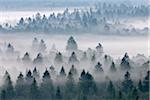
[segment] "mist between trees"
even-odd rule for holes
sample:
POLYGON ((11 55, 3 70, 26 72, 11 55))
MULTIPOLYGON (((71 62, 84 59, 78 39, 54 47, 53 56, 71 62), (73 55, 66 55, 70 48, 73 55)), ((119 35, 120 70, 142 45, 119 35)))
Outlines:
POLYGON ((103 46, 100 42, 94 49, 89 48, 87 51, 79 50, 78 45, 73 36, 68 39, 65 53, 61 52, 56 49, 54 44, 49 54, 46 51, 47 48, 44 40, 40 40, 40 41, 36 38, 33 39, 31 48, 32 56, 34 52, 36 56, 33 60, 30 53, 31 52, 26 52, 21 58, 19 55, 19 51, 16 51, 14 47, 11 43, 5 45, 5 47, 0 50, 1 60, 0 64, 4 64, 8 66, 20 66, 18 67, 12 67, 15 69, 11 70, 9 68, 5 68, 5 66, 1 67, 4 74, 3 78, 1 78, 0 96, 1 98, 0 100, 148 100, 149 96, 149 58, 141 54, 139 54, 132 58, 126 52, 121 59, 114 60, 110 55, 104 53, 103 46))

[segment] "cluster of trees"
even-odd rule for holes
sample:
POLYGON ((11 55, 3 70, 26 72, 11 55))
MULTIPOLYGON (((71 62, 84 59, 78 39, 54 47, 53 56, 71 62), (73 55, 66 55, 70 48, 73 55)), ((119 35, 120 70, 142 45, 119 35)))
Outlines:
POLYGON ((127 54, 126 52, 122 59, 118 59, 117 63, 114 63, 117 61, 114 61, 112 57, 104 53, 102 44, 100 43, 93 49, 89 48, 86 50, 85 51, 79 50, 78 45, 74 38, 74 37, 70 36, 67 42, 66 49, 65 53, 64 51, 63 53, 59 51, 53 46, 49 53, 47 53, 47 47, 45 42, 42 38, 40 41, 36 38, 33 39, 32 44, 31 51, 25 52, 22 57, 20 55, 21 51, 16 51, 13 45, 9 43, 7 44, 5 49, 1 50, 0 54, 2 55, 1 57, 3 62, 6 61, 13 61, 17 63, 18 66, 23 66, 18 64, 19 63, 25 64, 25 66, 43 66, 43 65, 46 66, 50 63, 55 66, 63 66, 61 65, 69 66, 73 64, 74 65, 81 66, 81 67, 85 64, 90 67, 91 66, 96 65, 95 68, 95 69, 99 71, 103 71, 103 68, 109 68, 113 70, 111 71, 115 71, 117 70, 116 67, 121 66, 120 69, 123 70, 129 70, 134 68, 133 66, 141 67, 142 66, 146 69, 148 68, 149 60, 148 58, 143 55, 138 54, 137 56, 133 58, 133 59, 128 56, 128 52, 127 54), (35 57, 32 56, 34 55, 35 57))
MULTIPOLYGON (((57 51, 55 53, 54 50, 48 59, 47 55, 42 55, 46 50, 46 45, 43 39, 39 41, 36 37, 32 43, 32 49, 36 52, 42 52, 37 54, 37 57, 32 60, 30 55, 27 51, 22 58, 17 58, 17 65, 21 61, 25 62, 25 66, 20 64, 18 68, 32 69, 32 67, 36 65, 33 71, 27 70, 25 74, 21 73, 18 75, 17 80, 12 80, 11 75, 6 70, 2 83, 4 83, 0 87, 0 100, 59 100, 101 100, 99 99, 106 100, 148 100, 149 94, 149 67, 150 61, 143 55, 139 55, 131 59, 127 53, 121 59, 117 61, 113 60, 113 58, 108 55, 103 55, 103 46, 99 43, 95 48, 95 50, 89 49, 86 51, 82 51, 78 49, 78 44, 72 36, 68 39, 66 48, 67 54, 62 53, 57 51), (49 66, 50 62, 52 65, 43 72, 41 72, 45 66, 49 66), (33 65, 29 65, 29 63, 33 63, 33 65), (54 54, 54 57, 51 55, 54 54), (51 59, 53 63, 51 63, 51 59), (42 75, 39 73, 43 73, 42 75)), ((8 58, 13 57, 16 52, 11 44, 8 44, 5 53, 7 54, 8 58)), ((14 60, 11 59, 9 63, 10 63, 14 60)), ((22 72, 25 70, 21 70, 22 72)))
POLYGON ((51 72, 46 69, 42 76, 42 78, 40 78, 40 74, 36 68, 35 67, 32 73, 29 69, 27 72, 25 76, 21 73, 19 74, 15 83, 14 85, 12 81, 10 74, 6 71, 4 76, 3 79, 3 84, 0 89, 0 93, 1 100, 50 100, 48 99, 55 100, 97 100, 101 99, 106 100, 148 100, 149 94, 149 71, 147 71, 147 73, 143 79, 138 82, 134 81, 131 76, 129 71, 126 71, 126 72, 123 79, 118 82, 117 81, 113 81, 110 79, 103 82, 98 82, 98 81, 94 79, 93 75, 88 72, 85 72, 85 70, 82 71, 80 75, 78 80, 75 80, 76 76, 77 77, 73 70, 70 70, 68 74, 67 75, 63 66, 60 72, 57 76, 57 81, 52 79, 51 72), (62 80, 64 81, 59 81, 62 80))
MULTIPOLYGON (((90 8, 87 10, 82 10, 76 9, 72 12, 69 12, 68 8, 62 13, 54 14, 56 13, 51 14, 47 17, 46 15, 41 16, 40 13, 38 13, 32 18, 30 17, 25 19, 22 17, 15 27, 11 27, 7 22, 4 29, 1 25, 0 29, 3 30, 5 30, 13 32, 42 32, 46 33, 61 32, 85 32, 98 32, 115 31, 113 30, 114 28, 113 27, 116 27, 116 28, 115 33, 118 33, 119 31, 123 31, 127 32, 132 31, 136 32, 136 29, 123 29, 125 28, 120 29, 115 25, 120 23, 118 19, 120 19, 134 17, 138 18, 139 17, 148 17, 148 6, 144 5, 136 6, 124 4, 120 4, 118 5, 114 4, 100 3, 101 4, 97 4, 94 8, 90 8), (113 23, 108 23, 111 21, 113 23), (90 27, 90 31, 89 29, 90 27)), ((147 28, 143 29, 146 30, 147 30, 147 28)))

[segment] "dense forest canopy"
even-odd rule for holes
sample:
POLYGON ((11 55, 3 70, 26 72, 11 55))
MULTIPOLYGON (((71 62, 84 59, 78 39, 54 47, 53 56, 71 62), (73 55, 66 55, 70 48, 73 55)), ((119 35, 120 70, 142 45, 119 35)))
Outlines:
POLYGON ((13 26, 8 23, 3 23, 5 24, 0 25, 0 32, 5 33, 11 32, 12 33, 18 32, 35 33, 49 33, 53 34, 58 33, 62 34, 67 33, 77 33, 75 34, 84 33, 89 33, 111 35, 117 34, 118 35, 147 35, 149 30, 147 26, 144 26, 140 28, 135 27, 137 26, 131 25, 134 20, 136 25, 137 24, 139 20, 140 21, 146 24, 148 21, 149 6, 147 5, 135 5, 137 6, 125 4, 124 3, 118 4, 100 3, 98 3, 93 6, 95 7, 88 7, 87 9, 83 8, 75 9, 72 11, 70 11, 70 8, 66 8, 62 13, 55 13, 55 12, 47 16, 46 15, 42 15, 38 13, 33 17, 23 18, 23 17, 13 26))

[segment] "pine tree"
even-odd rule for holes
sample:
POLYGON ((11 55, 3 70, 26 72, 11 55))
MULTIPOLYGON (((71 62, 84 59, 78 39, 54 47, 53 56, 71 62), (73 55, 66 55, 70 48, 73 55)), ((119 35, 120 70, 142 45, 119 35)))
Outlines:
POLYGON ((26 84, 31 84, 33 80, 33 77, 31 71, 29 70, 26 75, 25 80, 26 80, 26 84))
POLYGON ((99 62, 95 65, 95 72, 101 73, 102 72, 103 72, 102 64, 99 62))
POLYGON ((7 47, 6 53, 11 54, 14 52, 14 47, 9 43, 7 47))
POLYGON ((128 93, 129 91, 130 93, 133 88, 133 82, 130 78, 130 72, 129 74, 128 70, 124 76, 125 79, 124 80, 122 83, 122 91, 128 93))
POLYGON ((34 66, 33 73, 33 77, 38 80, 40 76, 38 71, 37 70, 36 66, 35 68, 34 66))
POLYGON ((70 37, 69 38, 67 42, 66 50, 73 51, 77 50, 78 48, 78 46, 74 38, 72 36, 70 37))
POLYGON ((31 100, 38 100, 39 98, 39 91, 37 83, 35 78, 34 77, 32 84, 31 85, 30 92, 31 100))
POLYGON ((30 62, 31 60, 30 56, 28 52, 26 52, 23 57, 22 60, 25 62, 30 62))
POLYGON ((37 56, 33 61, 34 64, 41 64, 43 61, 43 57, 41 53, 38 53, 37 56))
POLYGON ((50 74, 47 69, 46 69, 44 73, 43 74, 41 86, 40 88, 41 92, 41 97, 45 100, 54 99, 54 94, 53 90, 54 92, 53 82, 52 82, 50 74))
POLYGON ((64 67, 62 66, 61 70, 60 71, 60 75, 61 77, 65 77, 66 75, 64 67))
POLYGON ((115 66, 115 63, 113 61, 110 67, 110 72, 116 72, 117 70, 115 66))
POLYGON ((46 69, 44 73, 43 74, 43 81, 46 82, 48 82, 46 81, 51 79, 51 78, 50 74, 47 69, 46 69))
POLYGON ((80 78, 83 78, 85 75, 86 74, 84 68, 83 71, 81 73, 80 78))
POLYGON ((122 70, 130 70, 131 68, 131 66, 129 62, 129 57, 127 53, 126 52, 123 58, 122 57, 121 64, 120 65, 122 70))
POLYGON ((24 98, 25 96, 25 92, 26 94, 25 90, 26 86, 25 88, 25 82, 24 77, 22 73, 21 72, 17 78, 15 89, 16 89, 16 97, 19 98, 24 98))
POLYGON ((69 63, 74 64, 74 63, 78 63, 79 62, 75 53, 76 52, 72 52, 71 56, 69 58, 69 63))
POLYGON ((89 73, 90 72, 85 73, 84 69, 81 74, 79 80, 79 84, 78 82, 79 86, 79 90, 81 90, 78 92, 85 94, 91 95, 96 94, 97 90, 96 84, 95 84, 93 76, 89 73))
POLYGON ((74 96, 76 92, 76 88, 75 81, 73 77, 73 74, 70 72, 69 71, 67 78, 65 90, 66 96, 68 99, 73 99, 73 95, 74 96))
POLYGON ((99 43, 97 47, 96 45, 96 49, 97 53, 103 53, 103 47, 101 43, 99 43))
POLYGON ((6 100, 12 100, 13 99, 15 94, 13 85, 11 79, 11 78, 8 72, 6 70, 5 76, 4 74, 4 79, 3 90, 4 90, 6 95, 4 96, 6 96, 6 100))

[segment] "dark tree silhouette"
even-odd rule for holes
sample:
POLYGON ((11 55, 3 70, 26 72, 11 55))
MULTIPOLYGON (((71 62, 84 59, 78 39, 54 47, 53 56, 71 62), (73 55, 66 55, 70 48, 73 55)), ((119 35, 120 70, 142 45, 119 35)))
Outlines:
POLYGON ((22 73, 21 72, 17 78, 16 85, 15 84, 16 94, 17 98, 25 98, 26 97, 25 93, 26 95, 25 87, 26 89, 25 85, 25 81, 24 77, 22 73))
POLYGON ((130 77, 130 72, 129 74, 128 70, 124 76, 124 79, 122 83, 122 91, 127 93, 132 91, 133 87, 133 82, 130 77))
POLYGON ((35 78, 34 77, 33 82, 31 85, 30 91, 30 95, 32 100, 38 100, 40 96, 39 93, 39 89, 35 78))
POLYGON ((121 64, 120 65, 122 70, 130 70, 131 68, 131 66, 129 62, 129 57, 127 53, 126 52, 123 58, 122 57, 121 64))
POLYGON ((8 72, 6 70, 6 72, 4 76, 4 80, 3 89, 5 92, 6 96, 6 100, 12 100, 13 99, 15 95, 14 88, 12 83, 11 78, 8 72))
POLYGON ((99 61, 95 66, 95 72, 98 73, 104 72, 102 66, 102 65, 99 61))
POLYGON ((41 93, 41 98, 46 99, 44 100, 54 99, 54 91, 53 82, 52 82, 50 74, 47 69, 46 69, 44 73, 43 72, 42 82, 40 87, 41 93))
POLYGON ((61 70, 60 71, 60 75, 61 77, 65 77, 66 75, 64 67, 62 66, 61 70))

